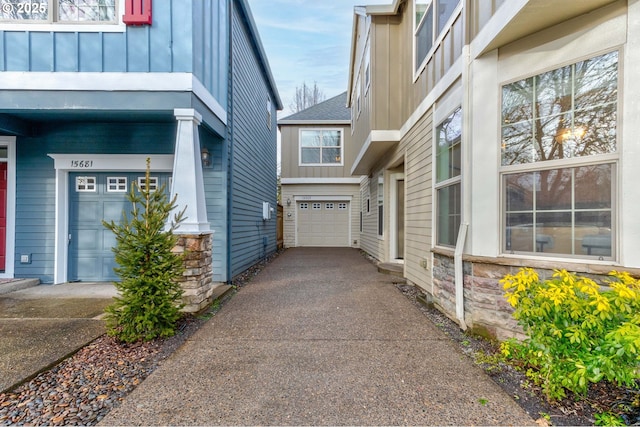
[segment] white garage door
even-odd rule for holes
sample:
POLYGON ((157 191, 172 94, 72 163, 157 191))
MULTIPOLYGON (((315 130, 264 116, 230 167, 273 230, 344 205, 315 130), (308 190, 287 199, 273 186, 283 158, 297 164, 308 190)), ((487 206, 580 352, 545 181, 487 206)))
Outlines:
POLYGON ((297 241, 298 246, 328 246, 333 247, 350 246, 349 225, 349 202, 339 201, 334 202, 328 201, 316 202, 311 201, 297 203, 298 222, 297 227, 297 241))

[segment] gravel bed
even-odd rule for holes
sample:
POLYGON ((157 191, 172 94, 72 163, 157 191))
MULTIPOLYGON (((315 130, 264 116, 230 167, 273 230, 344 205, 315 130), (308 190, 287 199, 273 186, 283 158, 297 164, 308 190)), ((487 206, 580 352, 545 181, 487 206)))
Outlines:
MULTIPOLYGON (((209 319, 219 310, 221 304, 217 303, 198 316, 186 315, 179 321, 176 335, 170 338, 130 344, 121 343, 111 337, 103 335, 51 369, 39 374, 31 380, 8 392, 0 394, 0 425, 94 425, 104 418, 109 411, 118 406, 129 393, 149 375, 209 319)), ((245 285, 280 253, 275 253, 233 279, 233 285, 237 288, 245 285)))

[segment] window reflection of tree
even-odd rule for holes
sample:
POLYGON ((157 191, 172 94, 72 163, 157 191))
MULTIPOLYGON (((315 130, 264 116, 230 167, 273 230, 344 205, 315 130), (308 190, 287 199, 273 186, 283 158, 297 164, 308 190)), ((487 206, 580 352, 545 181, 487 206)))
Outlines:
POLYGON ((502 134, 503 166, 616 152, 617 88, 617 52, 612 52, 607 54, 512 83, 503 87, 503 130, 502 134))

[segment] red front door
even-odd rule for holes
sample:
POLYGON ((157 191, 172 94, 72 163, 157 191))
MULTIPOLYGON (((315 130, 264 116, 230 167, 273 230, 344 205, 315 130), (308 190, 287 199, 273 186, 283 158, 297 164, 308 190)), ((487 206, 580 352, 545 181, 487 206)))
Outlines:
POLYGON ((7 184, 7 163, 3 161, 0 165, 0 270, 5 271, 6 249, 6 230, 7 184))

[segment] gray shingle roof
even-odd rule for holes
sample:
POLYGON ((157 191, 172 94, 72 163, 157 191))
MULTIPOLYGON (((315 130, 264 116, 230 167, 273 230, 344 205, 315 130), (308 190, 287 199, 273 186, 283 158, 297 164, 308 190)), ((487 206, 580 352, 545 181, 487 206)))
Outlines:
POLYGON ((347 97, 347 91, 341 94, 303 110, 299 112, 283 118, 278 121, 281 122, 288 122, 293 121, 297 122, 312 121, 351 121, 351 110, 346 107, 347 97))

